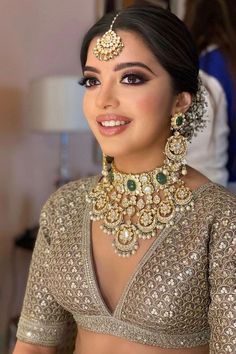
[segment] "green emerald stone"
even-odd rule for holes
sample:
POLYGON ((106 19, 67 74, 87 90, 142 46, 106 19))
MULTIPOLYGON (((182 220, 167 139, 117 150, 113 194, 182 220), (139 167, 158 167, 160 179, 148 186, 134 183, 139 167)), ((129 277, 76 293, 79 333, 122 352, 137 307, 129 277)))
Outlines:
POLYGON ((127 186, 130 191, 135 191, 136 189, 136 184, 134 180, 128 180, 127 182, 127 186))
POLYGON ((177 126, 181 126, 183 123, 183 115, 182 117, 181 115, 177 117, 176 120, 176 124, 177 126))
POLYGON ((159 184, 164 185, 167 181, 167 176, 162 172, 160 172, 156 175, 156 179, 159 184))

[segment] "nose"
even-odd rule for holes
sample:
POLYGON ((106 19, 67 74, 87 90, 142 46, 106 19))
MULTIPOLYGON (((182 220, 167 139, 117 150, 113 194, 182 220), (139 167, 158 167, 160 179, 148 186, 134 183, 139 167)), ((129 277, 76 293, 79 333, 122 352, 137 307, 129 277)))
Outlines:
POLYGON ((117 93, 115 89, 115 88, 110 85, 100 85, 99 88, 96 99, 96 104, 98 108, 103 109, 111 108, 115 108, 119 105, 119 101, 117 93))

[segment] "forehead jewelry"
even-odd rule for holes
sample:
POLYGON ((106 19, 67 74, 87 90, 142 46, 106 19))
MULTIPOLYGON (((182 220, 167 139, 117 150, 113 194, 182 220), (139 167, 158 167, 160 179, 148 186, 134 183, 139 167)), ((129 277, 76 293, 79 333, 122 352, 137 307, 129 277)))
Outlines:
POLYGON ((112 28, 114 24, 114 23, 117 18, 119 14, 117 14, 114 18, 109 29, 102 37, 98 39, 96 45, 93 50, 94 55, 101 61, 107 61, 114 58, 120 54, 124 46, 122 42, 120 37, 115 33, 112 28))

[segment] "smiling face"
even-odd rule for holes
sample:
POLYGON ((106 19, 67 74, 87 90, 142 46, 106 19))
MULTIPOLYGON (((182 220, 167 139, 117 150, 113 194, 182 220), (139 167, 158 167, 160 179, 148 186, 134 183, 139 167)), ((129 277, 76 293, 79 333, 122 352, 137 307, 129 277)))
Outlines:
POLYGON ((120 55, 106 62, 99 61, 93 53, 97 38, 93 39, 89 47, 83 80, 86 90, 84 101, 84 113, 93 132, 104 153, 114 157, 118 168, 128 171, 140 172, 136 169, 147 170, 153 168, 162 163, 164 158, 163 152, 166 141, 170 133, 170 118, 176 111, 177 97, 173 91, 170 75, 159 63, 140 37, 136 33, 119 30, 117 34, 121 37, 124 47, 120 55), (135 170, 131 163, 136 165, 135 170))

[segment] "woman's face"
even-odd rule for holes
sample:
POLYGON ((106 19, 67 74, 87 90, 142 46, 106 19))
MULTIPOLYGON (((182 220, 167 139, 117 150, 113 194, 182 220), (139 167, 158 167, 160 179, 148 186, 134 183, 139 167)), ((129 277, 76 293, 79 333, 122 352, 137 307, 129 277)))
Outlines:
POLYGON ((106 62, 99 61, 92 52, 98 38, 93 39, 89 47, 86 64, 84 72, 86 91, 84 99, 84 112, 90 126, 103 152, 108 155, 116 158, 141 156, 143 158, 151 154, 156 156, 161 155, 163 161, 163 151, 166 140, 170 133, 170 116, 175 113, 176 95, 174 95, 169 74, 159 63, 140 37, 133 32, 117 31, 122 40, 124 47, 120 55, 106 62))

